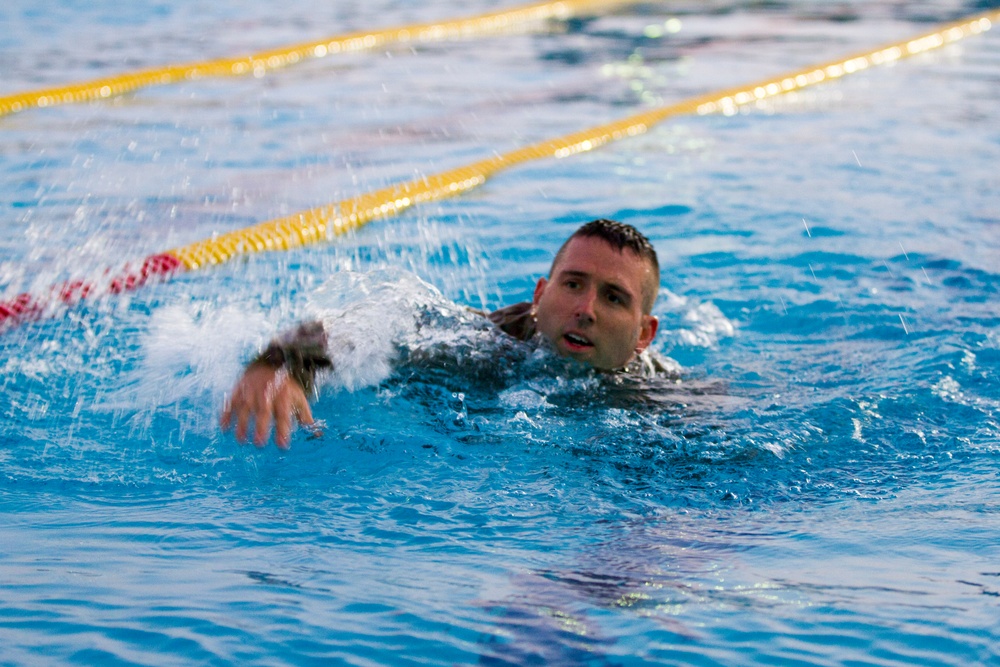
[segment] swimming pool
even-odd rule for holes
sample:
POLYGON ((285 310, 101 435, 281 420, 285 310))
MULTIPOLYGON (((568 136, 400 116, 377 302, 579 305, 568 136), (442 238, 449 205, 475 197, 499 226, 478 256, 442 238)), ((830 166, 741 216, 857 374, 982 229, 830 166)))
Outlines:
MULTIPOLYGON (((257 256, 79 307, 2 333, 0 652, 3 664, 989 664, 998 662, 1000 385, 1000 276, 996 163, 1000 162, 1000 36, 995 30, 933 53, 768 102, 739 115, 678 118, 638 137, 564 160, 535 162, 498 176, 466 196, 418 207, 327 245, 257 256), (386 325, 407 319, 413 303, 437 298, 409 274, 463 305, 493 307, 526 299, 564 235, 598 215, 631 221, 654 240, 664 269, 656 348, 685 367, 682 387, 645 405, 619 401, 585 373, 560 381, 525 366, 492 384, 460 374, 385 375, 388 354, 359 317, 347 324, 368 346, 353 388, 328 386, 313 408, 326 425, 321 440, 298 432, 288 453, 239 446, 215 427, 221 400, 245 360, 276 331, 320 307, 384 313, 386 325)), ((653 4, 532 31, 317 60, 269 76, 153 88, 110 102, 37 110, 0 119, 0 285, 4 296, 46 287, 70 275, 97 275, 109 265, 620 117, 641 108, 852 53, 975 11, 982 3, 801 2, 653 4)), ((61 2, 41 12, 24 0, 3 7, 3 93, 157 64, 245 52, 351 30, 489 11, 490 3, 297 3, 292 7, 184 1, 158 5, 61 2)))

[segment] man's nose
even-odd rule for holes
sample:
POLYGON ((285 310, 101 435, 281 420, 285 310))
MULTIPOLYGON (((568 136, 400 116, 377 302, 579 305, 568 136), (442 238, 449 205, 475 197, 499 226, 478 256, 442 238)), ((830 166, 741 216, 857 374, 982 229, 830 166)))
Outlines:
POLYGON ((588 289, 581 292, 577 301, 575 314, 577 319, 582 323, 593 323, 596 319, 595 307, 597 299, 596 291, 592 289, 588 289))

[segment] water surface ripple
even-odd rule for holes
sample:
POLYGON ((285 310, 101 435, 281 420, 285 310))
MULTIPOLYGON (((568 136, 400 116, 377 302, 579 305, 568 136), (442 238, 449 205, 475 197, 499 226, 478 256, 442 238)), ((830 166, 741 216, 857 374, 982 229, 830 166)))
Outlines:
MULTIPOLYGON (((994 31, 933 53, 786 97, 730 117, 680 118, 635 139, 565 160, 534 163, 499 176, 468 196, 415 209, 330 245, 259 256, 77 309, 0 334, 0 583, 0 664, 25 664, 968 665, 1000 662, 997 472, 1000 455, 1000 224, 996 199, 1000 158, 1000 36, 994 31), (527 299, 562 238, 582 222, 597 216, 617 217, 646 230, 661 255, 658 352, 681 363, 682 379, 637 388, 504 345, 442 303, 490 308, 527 299), (243 362, 276 331, 316 311, 341 309, 343 333, 359 344, 353 375, 327 384, 314 406, 324 435, 296 434, 290 452, 242 447, 215 427, 219 406, 243 362), (446 352, 392 364, 398 340, 446 352)), ((92 276, 122 261, 608 121, 638 110, 865 49, 977 10, 976 2, 712 3, 646 5, 524 32, 318 60, 260 79, 203 81, 150 89, 114 101, 37 110, 0 119, 0 297, 42 288, 71 275, 92 276)), ((254 51, 325 35, 456 15, 453 3, 174 3, 154 5, 11 1, 0 7, 2 93, 164 64, 254 51)), ((493 4, 475 0, 460 13, 491 12, 493 4)))

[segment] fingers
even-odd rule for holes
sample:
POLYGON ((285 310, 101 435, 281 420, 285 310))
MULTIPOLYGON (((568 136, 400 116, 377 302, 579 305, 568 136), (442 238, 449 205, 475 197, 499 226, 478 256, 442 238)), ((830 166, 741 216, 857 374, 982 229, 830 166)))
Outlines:
POLYGON ((235 431, 235 435, 238 441, 242 443, 246 441, 248 432, 249 423, 251 412, 249 408, 245 403, 241 403, 237 411, 237 423, 235 431))
POLYGON ((248 395, 247 385, 249 380, 245 374, 237 383, 232 392, 231 396, 226 399, 220 419, 220 426, 224 431, 232 427, 234 412, 236 417, 236 423, 235 434, 238 441, 242 443, 246 440, 251 415, 253 411, 248 395))
POLYGON ((285 450, 289 447, 292 421, 293 405, 293 397, 290 395, 292 392, 289 387, 293 383, 287 382, 282 390, 276 398, 274 406, 275 424, 275 442, 278 447, 285 450))
POLYGON ((301 386, 295 380, 288 380, 277 393, 274 406, 275 422, 275 441, 279 448, 287 449, 290 442, 293 415, 297 417, 299 422, 305 425, 314 423, 305 393, 301 386))
POLYGON ((220 425, 224 431, 231 427, 235 418, 235 437, 241 443, 246 442, 250 429, 250 422, 253 418, 253 443, 261 448, 266 445, 272 425, 275 432, 275 442, 279 448, 285 449, 289 447, 294 416, 303 424, 310 425, 314 422, 305 392, 299 383, 289 377, 281 370, 259 366, 249 368, 237 383, 220 416, 220 425))
POLYGON ((314 419, 312 415, 310 406, 304 392, 299 392, 294 408, 300 423, 307 426, 312 425, 315 423, 314 419))
POLYGON ((267 441, 273 418, 281 419, 280 415, 275 413, 274 402, 269 394, 264 399, 264 403, 255 413, 254 444, 258 447, 264 447, 267 441))

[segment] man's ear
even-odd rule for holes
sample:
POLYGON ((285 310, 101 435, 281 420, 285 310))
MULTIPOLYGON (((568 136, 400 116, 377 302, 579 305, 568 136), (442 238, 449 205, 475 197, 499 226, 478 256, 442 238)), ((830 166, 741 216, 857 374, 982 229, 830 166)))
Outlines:
POLYGON ((537 306, 544 291, 547 285, 547 279, 543 277, 538 280, 535 288, 532 301, 533 305, 537 306))
POLYGON ((639 338, 635 350, 637 353, 646 349, 654 338, 658 329, 658 318, 651 315, 644 315, 640 327, 639 338))

